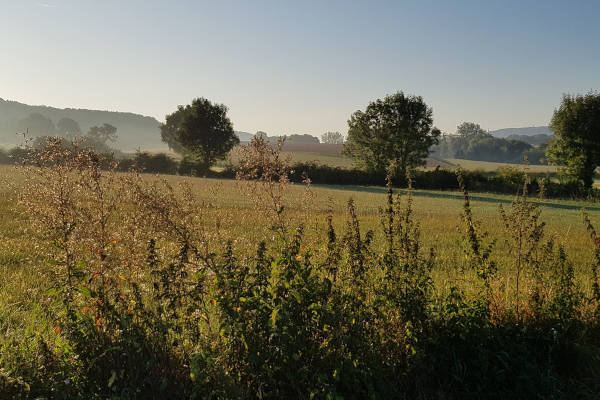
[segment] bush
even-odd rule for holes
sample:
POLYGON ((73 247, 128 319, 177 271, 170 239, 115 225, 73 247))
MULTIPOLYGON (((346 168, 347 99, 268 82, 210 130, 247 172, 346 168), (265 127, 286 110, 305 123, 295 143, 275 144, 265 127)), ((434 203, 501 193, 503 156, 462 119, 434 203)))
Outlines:
POLYGON ((203 164, 203 162, 190 156, 184 156, 180 162, 178 168, 178 174, 188 176, 205 176, 210 169, 208 165, 203 164))
POLYGON ((166 154, 164 153, 158 153, 154 154, 147 152, 137 152, 134 158, 130 160, 122 160, 120 168, 122 170, 134 169, 140 172, 158 174, 176 174, 178 169, 178 163, 166 154))
POLYGON ((10 164, 21 164, 25 162, 28 158, 30 153, 29 149, 18 147, 14 147, 16 148, 13 148, 8 151, 8 155, 10 159, 10 164))
POLYGON ((8 153, 5 149, 1 148, 0 149, 0 165, 3 165, 10 164, 11 160, 8 153))
POLYGON ((526 175, 524 171, 516 167, 504 166, 497 169, 497 173, 498 177, 505 185, 514 187, 515 189, 522 186, 526 180, 526 175))

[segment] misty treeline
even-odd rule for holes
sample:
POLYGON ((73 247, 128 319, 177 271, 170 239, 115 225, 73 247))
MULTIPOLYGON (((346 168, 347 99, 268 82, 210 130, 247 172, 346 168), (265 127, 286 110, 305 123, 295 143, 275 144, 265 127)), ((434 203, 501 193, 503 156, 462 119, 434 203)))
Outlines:
POLYGON ((83 132, 78 122, 70 118, 63 117, 55 125, 51 119, 39 113, 32 113, 26 118, 15 121, 13 127, 20 138, 23 147, 30 147, 36 149, 44 148, 48 142, 57 137, 63 139, 63 145, 68 146, 72 142, 77 142, 81 146, 95 151, 101 153, 121 153, 110 146, 117 141, 117 128, 110 124, 106 123, 99 126, 93 126, 88 129, 87 132, 83 132))
POLYGON ((545 152, 548 140, 552 137, 545 135, 536 135, 535 139, 522 135, 513 135, 506 138, 495 137, 483 129, 477 123, 465 122, 458 126, 455 134, 451 135, 446 134, 441 136, 438 144, 431 147, 431 151, 434 156, 442 158, 475 160, 480 161, 515 163, 522 163, 526 157, 530 164, 545 164, 545 152))
POLYGON ((120 149, 134 149, 142 145, 152 149, 161 147, 160 135, 157 135, 159 123, 155 118, 125 112, 66 108, 62 109, 46 106, 35 106, 7 100, 0 99, 0 143, 9 146, 21 143, 23 139, 16 133, 28 133, 28 138, 34 138, 38 136, 58 136, 67 137, 67 134, 85 134, 91 127, 102 126, 106 123, 116 127, 119 132, 119 138, 111 146, 120 149))
POLYGON ((338 144, 340 145, 344 143, 344 137, 340 132, 334 131, 329 131, 322 134, 320 138, 307 134, 296 134, 276 136, 269 136, 265 131, 259 131, 253 136, 256 137, 262 138, 266 141, 272 143, 277 143, 283 139, 286 143, 299 144, 317 144, 321 143, 326 144, 338 144))
POLYGON ((277 143, 282 140, 285 140, 286 143, 311 144, 319 144, 320 142, 319 138, 308 134, 301 134, 281 135, 269 136, 266 132, 262 131, 257 131, 254 136, 255 137, 261 138, 268 142, 273 143, 277 143))
MULTIPOLYGON (((102 143, 89 138, 89 144, 99 151, 108 150, 107 146, 116 149, 147 147, 158 148, 162 147, 158 133, 159 123, 155 119, 134 114, 92 110, 68 109, 60 109, 44 106, 30 106, 25 104, 0 99, 0 143, 21 143, 23 138, 16 135, 25 133, 27 137, 34 140, 41 136, 57 136, 68 138, 85 136, 89 129, 95 126, 100 127, 105 123, 117 127, 119 131, 118 141, 110 141, 102 143)), ((513 135, 506 138, 495 137, 482 130, 479 135, 464 136, 458 129, 456 135, 443 134, 439 144, 431 148, 432 153, 437 157, 501 162, 520 163, 526 155, 531 164, 543 163, 546 143, 552 137, 548 135, 527 136, 523 135, 513 135)), ((248 141, 255 136, 262 137, 273 144, 285 137, 286 143, 311 144, 325 143, 330 144, 344 144, 344 136, 339 132, 326 132, 318 138, 309 134, 269 135, 261 130, 254 135, 241 132, 236 132, 241 141, 248 141)), ((39 144, 44 139, 37 139, 39 144)))

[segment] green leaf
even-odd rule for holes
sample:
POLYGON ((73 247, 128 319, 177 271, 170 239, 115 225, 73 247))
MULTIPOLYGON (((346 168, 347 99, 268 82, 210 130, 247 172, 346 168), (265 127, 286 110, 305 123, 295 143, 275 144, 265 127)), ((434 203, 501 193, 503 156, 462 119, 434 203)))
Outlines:
POLYGON ((275 308, 272 312, 271 317, 271 321, 273 328, 276 324, 276 322, 278 311, 279 313, 279 308, 275 308))
POLYGON ((51 296, 55 296, 59 294, 61 292, 56 288, 51 288, 46 291, 47 296, 48 295, 51 296))
POLYGON ((90 289, 85 287, 77 287, 76 290, 78 292, 85 296, 86 298, 90 298, 92 297, 92 293, 90 289))

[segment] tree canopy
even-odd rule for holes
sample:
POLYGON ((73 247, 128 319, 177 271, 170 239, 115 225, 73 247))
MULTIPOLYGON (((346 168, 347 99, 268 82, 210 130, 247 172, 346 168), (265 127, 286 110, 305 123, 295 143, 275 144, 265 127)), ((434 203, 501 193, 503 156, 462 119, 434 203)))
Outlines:
POLYGON ((358 164, 374 171, 385 171, 393 161, 396 166, 396 173, 404 175, 408 169, 424 165, 431 146, 437 143, 440 132, 437 128, 432 128, 432 109, 428 107, 420 96, 405 95, 402 91, 370 103, 364 111, 357 111, 351 115, 347 139, 344 149, 344 153, 354 158, 358 164))
POLYGON ((559 108, 555 110, 551 121, 550 128, 554 133, 556 139, 550 141, 546 153, 552 163, 565 166, 569 172, 583 182, 587 188, 592 188, 595 171, 600 163, 600 92, 590 92, 584 95, 564 95, 559 108))
POLYGON ((74 137, 80 134, 81 130, 80 126, 78 122, 72 119, 67 117, 63 117, 57 122, 56 126, 56 130, 59 135, 63 135, 67 137, 74 137))
POLYGON ((222 104, 213 103, 204 98, 197 98, 189 105, 184 106, 180 105, 176 111, 166 116, 166 122, 160 126, 162 140, 173 150, 179 153, 194 156, 206 167, 213 165, 215 161, 224 157, 240 141, 233 131, 233 126, 227 115, 227 107, 222 104))
POLYGON ((87 136, 93 140, 103 144, 105 144, 109 141, 114 143, 117 139, 116 131, 117 133, 117 128, 109 124, 105 123, 101 126, 95 126, 91 127, 87 133, 87 136))
POLYGON ((328 132, 324 133, 321 137, 321 141, 322 143, 333 144, 343 144, 344 140, 344 139, 341 133, 336 131, 337 132, 328 132))
POLYGON ((473 122, 464 122, 457 126, 456 134, 461 137, 466 138, 470 138, 486 136, 491 136, 483 129, 482 129, 480 125, 473 122))

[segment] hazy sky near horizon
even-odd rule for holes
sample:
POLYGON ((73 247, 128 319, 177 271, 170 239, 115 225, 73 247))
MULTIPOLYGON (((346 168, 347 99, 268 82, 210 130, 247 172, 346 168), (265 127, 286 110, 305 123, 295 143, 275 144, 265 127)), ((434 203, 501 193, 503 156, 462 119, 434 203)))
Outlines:
POLYGON ((349 115, 376 99, 400 90, 421 96, 433 108, 435 125, 450 133, 461 121, 475 121, 486 129, 546 125, 564 93, 580 93, 600 89, 600 1, 457 1, 262 1, 38 0, 0 0, 0 97, 30 104, 125 111, 151 115, 162 121, 166 114, 200 96, 227 105, 236 130, 254 132, 261 129, 271 135, 305 133, 320 136, 324 131, 337 130, 346 134, 349 115))

